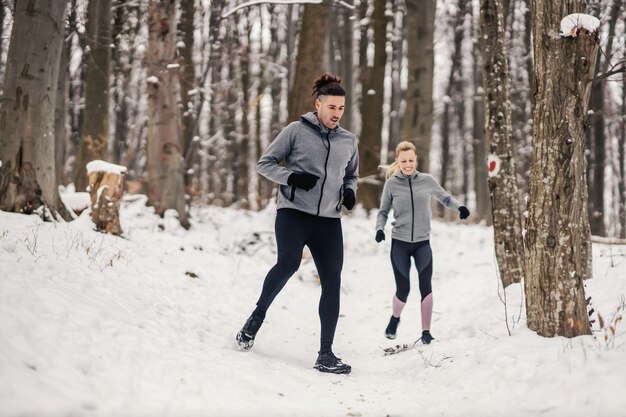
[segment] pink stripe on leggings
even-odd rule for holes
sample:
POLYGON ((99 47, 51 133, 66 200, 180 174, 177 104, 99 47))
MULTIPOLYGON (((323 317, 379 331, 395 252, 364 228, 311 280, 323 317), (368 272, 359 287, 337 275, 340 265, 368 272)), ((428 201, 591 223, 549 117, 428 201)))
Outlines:
POLYGON ((393 316, 397 318, 399 318, 405 305, 405 303, 398 299, 399 298, 395 295, 394 295, 392 303, 393 307, 393 316))
POLYGON ((432 317, 433 303, 432 293, 430 293, 422 300, 421 305, 422 330, 430 330, 431 321, 432 317))

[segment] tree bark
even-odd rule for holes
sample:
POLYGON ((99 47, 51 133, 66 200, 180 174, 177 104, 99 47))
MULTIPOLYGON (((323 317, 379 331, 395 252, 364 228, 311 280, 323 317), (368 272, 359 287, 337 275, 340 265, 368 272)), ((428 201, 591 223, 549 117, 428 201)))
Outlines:
POLYGON ((480 39, 483 51, 483 73, 485 120, 486 134, 490 149, 489 164, 489 190, 491 195, 495 251, 502 283, 505 288, 513 283, 519 283, 523 277, 524 261, 524 253, 521 229, 520 204, 516 176, 516 164, 511 117, 510 90, 510 79, 506 55, 503 7, 501 0, 480 0, 481 34, 480 39))
POLYGON ((418 156, 418 170, 429 173, 429 158, 431 143, 431 136, 433 109, 434 44, 435 1, 413 0, 406 0, 406 13, 405 34, 407 45, 408 78, 405 99, 406 103, 402 135, 404 140, 408 140, 416 145, 418 156))
MULTIPOLYGON (((593 85, 591 90, 590 107, 592 114, 590 118, 591 126, 589 130, 590 164, 588 171, 589 185, 589 221, 591 233, 597 236, 606 236, 606 230, 604 220, 605 216, 604 195, 604 182, 606 159, 606 150, 605 119, 609 113, 605 111, 605 91, 607 91, 607 78, 602 78, 599 82, 593 85)), ((613 45, 615 34, 615 29, 619 18, 620 4, 613 2, 608 18, 608 30, 605 48, 598 51, 597 64, 600 68, 599 73, 607 73, 613 52, 613 45)))
POLYGON ((291 89, 289 104, 289 122, 299 120, 299 116, 314 109, 314 100, 311 96, 313 81, 319 77, 323 72, 324 47, 326 43, 329 1, 325 0, 322 4, 305 3, 302 24, 299 37, 299 45, 297 50, 296 65, 293 85, 291 89))
POLYGON ((594 73, 599 42, 597 32, 590 33, 580 29, 575 37, 560 37, 559 32, 561 19, 572 13, 584 11, 584 1, 544 0, 533 0, 531 4, 536 88, 533 112, 533 137, 531 171, 525 241, 526 251, 525 289, 528 327, 542 336, 559 336, 571 337, 591 333, 585 298, 584 279, 590 276, 589 263, 590 236, 587 213, 587 196, 585 148, 586 136, 585 127, 591 83, 594 73))
POLYGON ((55 164, 55 147, 54 124, 59 67, 64 33, 65 2, 32 2, 20 1, 16 5, 7 62, 3 97, 0 103, 0 179, 0 210, 29 213, 45 204, 53 211, 60 211, 63 207, 58 194, 55 164))
POLYGON ((87 19, 87 50, 84 57, 86 63, 84 109, 80 146, 78 151, 74 182, 77 191, 85 190, 87 183, 86 164, 93 160, 107 160, 107 148, 109 129, 109 83, 111 63, 111 0, 90 0, 88 4, 87 19))
MULTIPOLYGON (((362 129, 359 142, 359 175, 364 180, 359 182, 359 201, 363 206, 367 210, 379 207, 383 182, 380 178, 380 172, 379 168, 381 151, 382 113, 384 94, 384 80, 387 57, 385 48, 386 42, 387 20, 385 11, 386 7, 386 0, 373 0, 374 7, 371 19, 374 27, 373 42, 374 53, 372 62, 368 62, 367 54, 361 57, 362 104, 361 108, 362 122, 362 129)), ((360 42, 369 42, 365 36, 360 42)))
POLYGON ((183 227, 190 227, 185 201, 183 174, 184 167, 182 154, 181 119, 178 107, 179 103, 179 67, 176 63, 176 0, 163 1, 151 0, 148 8, 149 30, 149 43, 147 55, 148 73, 148 157, 147 163, 148 179, 148 200, 160 216, 167 210, 172 208, 178 212, 178 219, 183 227))

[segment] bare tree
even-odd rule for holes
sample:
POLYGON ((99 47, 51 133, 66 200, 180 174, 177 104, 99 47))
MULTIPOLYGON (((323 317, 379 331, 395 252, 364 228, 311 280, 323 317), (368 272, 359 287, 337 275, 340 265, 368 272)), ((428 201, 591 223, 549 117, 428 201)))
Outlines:
POLYGON ((579 24, 586 22, 571 14, 584 12, 584 1, 548 0, 533 0, 531 4, 536 88, 535 97, 531 171, 525 241, 526 249, 525 289, 528 327, 542 336, 562 336, 571 337, 591 332, 585 299, 584 280, 590 276, 589 260, 590 236, 587 213, 587 196, 585 148, 586 136, 585 128, 591 83, 594 73, 599 42, 596 30, 579 24), (575 23, 572 32, 559 36, 560 23, 566 16, 575 23))
POLYGON ((86 164, 93 160, 101 159, 106 160, 109 129, 108 121, 109 97, 109 81, 111 70, 111 0, 90 0, 88 4, 87 19, 87 49, 84 58, 86 62, 85 79, 85 101, 80 146, 77 157, 74 182, 77 190, 84 191, 88 183, 86 164))
POLYGON ((516 177, 516 163, 512 130, 509 88, 510 80, 505 48, 505 38, 503 7, 501 0, 480 0, 481 36, 479 36, 483 52, 483 74, 485 118, 486 133, 490 148, 489 168, 489 188, 491 196, 495 249, 503 287, 522 281, 524 266, 524 253, 521 229, 520 205, 516 177))
POLYGON ((301 114, 311 111, 313 107, 313 100, 311 96, 313 81, 325 72, 323 64, 326 40, 330 1, 325 0, 320 4, 305 4, 304 8, 297 52, 294 80, 290 90, 289 111, 289 121, 298 120, 301 114))
MULTIPOLYGON (((384 80, 387 55, 385 50, 387 29, 386 0, 373 0, 373 9, 371 13, 371 20, 373 24, 373 32, 370 40, 367 36, 362 36, 361 73, 362 94, 361 105, 362 126, 359 144, 360 176, 363 180, 359 184, 359 200, 365 209, 378 208, 380 196, 382 189, 382 182, 379 177, 379 170, 381 150, 382 114, 384 95, 384 80), (373 55, 367 53, 369 41, 373 44, 373 55)), ((366 32, 368 27, 363 27, 366 32)), ((364 6, 368 6, 366 1, 364 6)))
POLYGON ((435 1, 411 0, 406 0, 406 12, 405 35, 407 43, 408 79, 407 83, 405 115, 403 121, 403 139, 411 141, 416 145, 418 153, 418 166, 420 171, 429 172, 429 158, 431 142, 431 135, 433 108, 433 97, 434 45, 435 1))
POLYGON ((182 226, 188 228, 189 224, 185 201, 183 174, 184 164, 182 153, 183 146, 179 108, 179 66, 176 62, 176 0, 161 1, 150 0, 148 10, 149 42, 147 56, 148 72, 148 105, 149 109, 148 126, 148 158, 147 162, 148 180, 148 198, 158 214, 163 215, 166 210, 173 209, 178 212, 178 218, 182 226))
POLYGON ((30 2, 20 1, 16 5, 7 62, 3 96, 0 105, 0 176, 0 210, 29 213, 44 205, 67 216, 58 194, 55 164, 55 111, 59 68, 64 32, 65 2, 30 2))

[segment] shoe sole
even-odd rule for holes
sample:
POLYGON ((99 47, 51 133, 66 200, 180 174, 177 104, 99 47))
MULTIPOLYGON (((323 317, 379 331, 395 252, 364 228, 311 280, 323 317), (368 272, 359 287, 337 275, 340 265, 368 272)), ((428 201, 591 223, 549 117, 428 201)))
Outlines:
POLYGON ((244 351, 248 351, 253 347, 254 343, 254 339, 251 340, 247 342, 241 340, 241 332, 237 334, 236 339, 237 344, 239 348, 239 350, 244 351))
POLYGON ((396 334, 387 334, 386 332, 385 337, 392 340, 396 338, 396 334))
POLYGON ((319 365, 315 365, 314 368, 321 372, 325 373, 342 374, 347 374, 351 373, 351 368, 341 369, 335 369, 329 368, 319 365))

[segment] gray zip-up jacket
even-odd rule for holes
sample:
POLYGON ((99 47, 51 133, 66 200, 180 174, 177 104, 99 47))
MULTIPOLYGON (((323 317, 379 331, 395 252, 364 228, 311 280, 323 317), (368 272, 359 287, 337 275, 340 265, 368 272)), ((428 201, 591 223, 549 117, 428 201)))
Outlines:
POLYGON ((430 202, 433 195, 443 206, 457 210, 462 204, 446 192, 431 175, 416 171, 412 175, 408 176, 401 173, 397 173, 389 178, 384 185, 380 206, 377 217, 376 230, 384 230, 388 217, 391 208, 394 212, 394 221, 392 221, 392 238, 411 243, 428 240, 430 236, 431 207, 430 202))
POLYGON ((344 190, 349 187, 356 193, 359 161, 356 138, 352 133, 338 126, 334 129, 329 129, 319 122, 316 113, 310 112, 301 116, 300 120, 292 123, 282 130, 266 150, 257 163, 257 172, 279 185, 279 195, 277 209, 290 208, 321 217, 339 218, 341 214, 341 204, 344 190), (311 173, 319 177, 315 187, 308 191, 287 184, 289 176, 295 172, 311 173), (284 160, 285 166, 278 165, 284 160))

